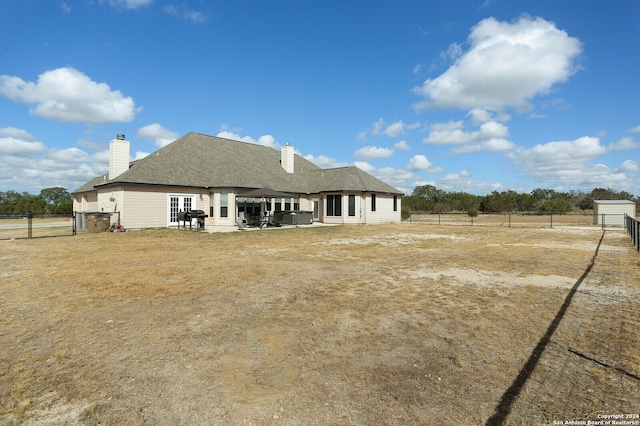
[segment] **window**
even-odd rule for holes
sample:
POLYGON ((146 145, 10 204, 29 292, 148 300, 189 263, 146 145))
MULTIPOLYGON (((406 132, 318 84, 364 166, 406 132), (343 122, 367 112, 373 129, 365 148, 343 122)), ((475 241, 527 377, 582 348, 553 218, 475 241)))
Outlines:
POLYGON ((192 210, 196 205, 195 199, 195 195, 171 194, 167 196, 167 213, 168 211, 167 220, 167 226, 174 226, 178 225, 178 213, 192 210))
POLYGON ((376 211, 376 195, 377 194, 373 193, 371 195, 371 211, 376 211))
POLYGON ((228 217, 228 193, 226 192, 221 192, 220 195, 220 217, 224 218, 228 217))
POLYGON ((348 215, 351 216, 355 216, 355 198, 356 198, 354 194, 349 194, 348 197, 348 215))
POLYGON ((342 216, 341 207, 341 203, 342 195, 327 195, 327 211, 326 216, 342 216))
POLYGON ((285 209, 286 211, 290 211, 291 209, 291 204, 290 199, 285 199, 285 209))
POLYGON ((179 209, 179 197, 175 196, 171 196, 170 199, 170 220, 168 220, 172 223, 178 222, 177 216, 179 209))
POLYGON ((394 196, 393 199, 393 210, 394 212, 397 211, 397 196, 394 196))

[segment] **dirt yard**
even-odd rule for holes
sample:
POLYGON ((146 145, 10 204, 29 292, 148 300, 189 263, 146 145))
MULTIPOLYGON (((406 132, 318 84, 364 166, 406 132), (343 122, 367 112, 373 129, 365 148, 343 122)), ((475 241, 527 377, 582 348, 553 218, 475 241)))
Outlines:
POLYGON ((598 415, 640 414, 640 259, 623 230, 603 231, 597 227, 523 228, 418 225, 399 225, 318 227, 212 234, 173 230, 152 230, 0 242, 0 425, 84 424, 119 425, 412 425, 551 424, 555 421, 599 420, 598 415))

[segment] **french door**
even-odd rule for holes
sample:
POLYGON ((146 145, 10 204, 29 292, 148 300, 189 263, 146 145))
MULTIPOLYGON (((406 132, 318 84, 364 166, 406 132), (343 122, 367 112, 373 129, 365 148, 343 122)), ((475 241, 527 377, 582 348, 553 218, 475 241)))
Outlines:
POLYGON ((167 205, 168 209, 168 226, 178 226, 178 212, 191 210, 195 208, 195 195, 179 195, 168 195, 167 205))

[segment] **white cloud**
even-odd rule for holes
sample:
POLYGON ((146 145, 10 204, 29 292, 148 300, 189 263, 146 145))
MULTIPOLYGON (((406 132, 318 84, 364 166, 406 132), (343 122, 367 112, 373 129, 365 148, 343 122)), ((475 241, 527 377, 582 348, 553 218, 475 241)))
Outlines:
POLYGON ((46 151, 46 146, 41 142, 36 140, 35 136, 24 130, 12 127, 7 127, 5 128, 0 128, 0 154, 3 154, 18 157, 26 157, 46 151))
POLYGON ((417 121, 417 122, 407 125, 406 125, 405 129, 408 130, 414 130, 420 127, 421 125, 420 121, 417 121))
POLYGON ((512 23, 498 21, 494 18, 484 19, 472 28, 468 40, 470 48, 459 57, 448 70, 436 78, 426 80, 422 86, 414 89, 415 93, 425 97, 424 101, 417 105, 418 109, 430 107, 442 108, 455 107, 463 109, 479 108, 497 110, 512 106, 521 110, 530 109, 529 100, 537 95, 548 93, 554 84, 566 81, 578 68, 574 62, 582 50, 581 42, 559 29, 551 22, 538 18, 524 16, 512 23))
POLYGON ((2 137, 0 140, 0 153, 18 156, 27 156, 45 151, 46 147, 40 141, 29 141, 11 137, 2 137))
POLYGON ((163 9, 166 14, 170 16, 197 24, 205 22, 209 19, 204 13, 182 7, 179 8, 173 5, 166 5, 163 9))
POLYGON ((504 124, 494 121, 485 122, 480 125, 478 130, 474 131, 463 131, 463 121, 455 122, 451 121, 447 123, 436 123, 431 126, 430 133, 422 142, 426 143, 440 145, 459 145, 452 149, 452 152, 456 154, 468 153, 480 151, 495 152, 508 151, 517 147, 514 143, 505 138, 509 136, 509 130, 504 124))
POLYGON ((66 2, 61 2, 61 4, 60 5, 63 12, 63 13, 67 14, 71 13, 71 9, 67 4, 66 2))
POLYGON ((7 127, 3 128, 0 128, 0 136, 4 136, 16 138, 27 141, 36 141, 36 139, 33 135, 28 132, 24 130, 13 127, 7 127))
POLYGON ((567 188, 614 187, 623 190, 632 190, 637 177, 638 164, 636 160, 626 160, 619 166, 614 168, 601 163, 595 163, 599 156, 608 152, 607 148, 601 145, 599 139, 595 137, 583 137, 570 141, 556 141, 537 145, 530 149, 522 149, 507 156, 523 167, 526 174, 544 184, 549 183, 559 184, 567 188))
POLYGON ((486 109, 478 108, 474 108, 465 115, 471 118, 471 123, 475 125, 480 125, 480 124, 492 121, 505 122, 509 121, 511 118, 509 114, 503 113, 495 113, 486 109))
POLYGON ((403 133, 404 133, 405 126, 404 122, 401 120, 393 123, 386 127, 383 132, 386 136, 393 137, 395 137, 403 133))
POLYGON ((450 121, 446 123, 435 123, 430 126, 430 130, 435 132, 452 130, 459 129, 463 128, 465 122, 461 121, 450 121))
POLYGON ((636 160, 626 160, 626 161, 622 163, 618 169, 619 171, 624 172, 629 172, 638 171, 639 169, 639 162, 636 160))
POLYGON ((629 133, 636 133, 640 132, 640 125, 639 125, 637 126, 636 126, 628 130, 629 133))
POLYGON ((417 64, 413 69, 413 71, 412 69, 413 74, 418 74, 420 71, 422 67, 422 65, 421 64, 417 64))
POLYGON ((372 146, 368 146, 358 149, 354 154, 355 157, 361 160, 366 161, 370 160, 374 158, 387 158, 393 155, 394 150, 390 148, 385 148, 372 146))
POLYGON ((442 52, 440 56, 444 60, 448 59, 450 60, 454 60, 461 56, 463 52, 462 47, 461 45, 457 43, 452 43, 448 48, 446 52, 442 52))
POLYGON ((158 123, 154 123, 143 127, 138 130, 136 136, 149 140, 154 140, 157 147, 163 147, 177 139, 179 136, 179 134, 170 130, 165 128, 158 123))
POLYGON ((323 155, 317 156, 311 155, 313 154, 309 154, 304 156, 304 158, 316 165, 322 168, 333 168, 344 167, 352 164, 349 163, 340 162, 334 158, 328 157, 323 155))
MULTIPOLYGON (((154 0, 108 0, 108 2, 111 6, 116 7, 127 9, 135 9, 146 6, 150 5, 154 0)), ((100 2, 102 3, 106 0, 102 0, 100 2)))
POLYGON ((92 123, 96 124, 118 122, 128 122, 134 119, 136 112, 135 103, 131 97, 126 97, 118 90, 113 91, 106 83, 97 83, 78 70, 71 68, 60 68, 45 72, 39 76, 37 82, 27 82, 16 76, 0 75, 0 94, 14 101, 36 105, 29 110, 31 114, 56 121, 92 123))
POLYGON ((148 152, 140 151, 136 151, 133 159, 135 160, 139 160, 146 157, 151 154, 148 152))
POLYGON ((410 149, 410 148, 405 140, 401 140, 394 144, 394 149, 400 150, 403 151, 409 151, 410 149))
POLYGON ((9 127, 0 129, 0 185, 6 187, 37 193, 43 188, 57 186, 64 187, 71 191, 93 178, 108 170, 108 150, 101 151, 91 155, 81 149, 74 147, 63 149, 48 149, 45 144, 39 141, 31 134, 25 130, 9 127))
POLYGON ((530 149, 524 151, 519 157, 530 165, 534 165, 538 168, 549 169, 562 168, 569 164, 575 164, 575 162, 593 159, 606 152, 606 148, 601 145, 599 139, 594 137, 582 137, 572 141, 556 141, 543 144, 539 144, 530 149))
POLYGON ((517 147, 514 143, 506 139, 502 138, 491 138, 491 139, 472 144, 468 144, 452 148, 452 153, 457 154, 469 153, 476 152, 502 152, 512 150, 517 147))
POLYGON ((499 182, 490 183, 478 181, 471 179, 471 174, 468 169, 463 169, 457 173, 448 173, 442 178, 429 184, 436 186, 436 187, 446 191, 462 191, 474 194, 485 194, 490 193, 493 191, 504 191, 514 188, 499 182))
POLYGON ((229 139, 261 145, 270 147, 275 149, 279 149, 281 145, 276 142, 275 138, 271 135, 264 135, 256 140, 249 136, 240 136, 239 134, 232 132, 228 130, 221 130, 216 136, 223 138, 229 139))
MULTIPOLYGON (((383 118, 380 118, 374 122, 371 128, 371 135, 376 136, 385 136, 393 138, 405 133, 410 130, 414 130, 420 127, 422 124, 418 121, 407 125, 403 120, 399 120, 387 125, 383 118)), ((356 140, 362 142, 366 142, 368 130, 366 130, 358 133, 356 140)))
POLYGON ((378 168, 366 162, 356 161, 353 165, 370 174, 405 193, 410 193, 411 189, 406 186, 409 181, 414 181, 420 179, 420 177, 408 171, 389 167, 382 168, 378 168))
POLYGON ((373 127, 372 134, 377 136, 378 135, 383 131, 383 128, 385 124, 384 120, 381 118, 374 123, 373 127))
POLYGON ((431 168, 432 162, 428 160, 428 158, 424 155, 419 154, 412 157, 409 161, 407 168, 414 171, 425 171, 431 168))
POLYGON ((628 150, 640 148, 640 143, 635 141, 632 137, 623 137, 622 139, 609 145, 609 150, 614 151, 624 150, 628 150))

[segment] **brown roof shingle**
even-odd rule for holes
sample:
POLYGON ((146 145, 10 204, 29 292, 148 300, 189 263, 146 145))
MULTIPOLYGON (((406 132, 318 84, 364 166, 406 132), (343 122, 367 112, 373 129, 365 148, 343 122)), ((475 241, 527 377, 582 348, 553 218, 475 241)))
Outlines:
POLYGON ((72 192, 75 193, 86 192, 89 187, 118 184, 131 184, 218 188, 245 188, 250 189, 267 187, 277 191, 292 193, 315 193, 333 191, 364 191, 400 194, 398 190, 367 173, 353 166, 333 169, 322 169, 299 155, 294 155, 294 173, 287 173, 280 165, 281 153, 273 148, 191 132, 131 165, 129 170, 112 180, 104 181, 102 176, 91 181, 72 192))

